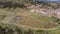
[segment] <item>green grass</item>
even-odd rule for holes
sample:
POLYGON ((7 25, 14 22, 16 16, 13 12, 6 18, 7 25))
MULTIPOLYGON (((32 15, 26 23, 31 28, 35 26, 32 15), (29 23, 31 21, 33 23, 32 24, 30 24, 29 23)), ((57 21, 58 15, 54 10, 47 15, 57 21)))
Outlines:
POLYGON ((52 21, 53 21, 55 20, 50 17, 43 16, 36 14, 31 15, 37 20, 39 20, 44 23, 52 21))
POLYGON ((49 34, 60 34, 60 27, 59 29, 48 31, 49 34))
MULTIPOLYGON (((31 13, 30 10, 30 9, 25 8, 27 9, 23 8, 25 9, 19 8, 15 8, 17 9, 9 9, 11 10, 6 9, 2 9, 3 12, 4 10, 8 12, 11 11, 15 11, 16 12, 18 16, 20 16, 21 19, 19 23, 17 24, 25 25, 38 28, 44 28, 45 23, 55 22, 54 21, 54 19, 49 17, 43 16, 35 13, 31 13)), ((5 13, 6 15, 6 12, 5 13)), ((7 15, 8 15, 8 14, 7 13, 7 15)))

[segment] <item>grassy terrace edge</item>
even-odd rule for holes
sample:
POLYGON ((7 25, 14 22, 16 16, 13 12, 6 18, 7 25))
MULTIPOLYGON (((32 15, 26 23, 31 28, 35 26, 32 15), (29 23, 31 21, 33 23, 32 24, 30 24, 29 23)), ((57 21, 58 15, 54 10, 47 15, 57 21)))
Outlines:
MULTIPOLYGON (((47 34, 45 33, 51 34, 55 33, 56 34, 60 34, 59 30, 60 32, 60 28, 59 27, 54 29, 48 30, 37 30, 29 29, 21 28, 15 25, 3 24, 1 21, 0 23, 0 32, 2 27, 2 29, 13 29, 10 31, 12 31, 24 34, 28 32, 30 32, 30 34, 33 34, 31 33, 36 34, 47 34), (17 30, 19 31, 16 31, 17 30)), ((8 33, 8 32, 7 31, 7 33, 8 33)), ((10 33, 10 32, 9 31, 9 33, 10 33)))
MULTIPOLYGON (((56 28, 53 28, 49 30, 44 30, 42 29, 38 30, 40 29, 36 30, 30 29, 24 30, 27 28, 20 28, 18 29, 22 29, 23 33, 26 31, 30 30, 33 31, 34 34, 38 34, 36 33, 41 34, 39 33, 43 34, 47 33, 50 34, 51 32, 51 34, 55 33, 55 34, 60 33, 60 31, 59 33, 60 29, 58 25, 56 28), (58 32, 56 32, 56 31, 57 31, 58 32)), ((14 30, 16 28, 18 28, 18 26, 11 24, 10 25, 8 24, 1 23, 0 26, 2 25, 4 27, 5 26, 6 28, 6 24, 9 28, 10 27, 14 30), (14 27, 11 27, 12 26, 14 27)), ((35 18, 37 16, 36 20, 37 18, 38 20, 39 15, 34 15, 35 18)))

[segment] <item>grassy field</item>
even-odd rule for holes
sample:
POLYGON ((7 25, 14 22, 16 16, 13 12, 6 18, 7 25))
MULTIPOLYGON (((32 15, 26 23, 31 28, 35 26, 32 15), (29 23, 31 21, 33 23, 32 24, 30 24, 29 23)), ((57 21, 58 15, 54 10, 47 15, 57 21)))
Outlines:
POLYGON ((59 29, 49 31, 48 30, 49 34, 60 34, 60 27, 59 29))
POLYGON ((32 27, 36 27, 36 28, 45 28, 46 26, 49 25, 48 27, 55 27, 55 22, 54 22, 54 19, 51 18, 50 17, 46 17, 35 13, 31 13, 29 9, 19 9, 19 8, 14 11, 17 11, 17 15, 21 17, 20 24, 22 24, 22 25, 32 26, 32 27), (47 24, 48 23, 48 24, 47 24), (51 24, 50 23, 51 23, 51 24), (46 24, 47 24, 47 25, 46 24), (49 24, 50 24, 50 25, 49 24))
MULTIPOLYGON (((56 25, 54 21, 55 20, 49 17, 42 16, 38 14, 30 12, 30 9, 26 8, 22 9, 23 8, 11 9, 10 10, 6 8, 7 9, 0 9, 0 11, 6 12, 5 14, 8 15, 7 12, 8 12, 11 11, 11 12, 15 11, 16 12, 15 16, 20 16, 20 18, 21 18, 19 23, 17 23, 17 24, 30 26, 32 27, 39 28, 46 28, 44 27, 48 28, 52 28, 57 26, 56 25)), ((13 20, 12 19, 12 21, 13 21, 13 20)))
MULTIPOLYGON (((16 9, 10 9, 10 10, 6 8, 7 9, 0 9, 0 12, 4 13, 1 15, 6 15, 6 18, 8 14, 6 13, 12 11, 12 12, 15 11, 16 12, 15 16, 20 16, 20 18, 21 18, 19 23, 17 23, 16 24, 29 26, 32 27, 39 28, 43 29, 42 28, 53 28, 59 25, 57 24, 56 26, 53 18, 43 16, 35 13, 31 13, 29 8, 28 10, 27 8, 25 9, 18 8, 16 9)), ((60 34, 60 29, 58 29, 54 30, 48 31, 48 34, 60 34)), ((40 30, 35 32, 37 33, 35 34, 41 34, 39 33, 45 34, 45 31, 43 30, 42 31, 40 30)), ((3 25, 0 24, 0 26, 4 27, 3 28, 7 26, 3 25)), ((11 20, 12 23, 16 23, 15 22, 16 21, 12 22, 13 20, 11 20)), ((10 27, 13 28, 14 31, 15 27, 13 26, 14 27, 10 27)))

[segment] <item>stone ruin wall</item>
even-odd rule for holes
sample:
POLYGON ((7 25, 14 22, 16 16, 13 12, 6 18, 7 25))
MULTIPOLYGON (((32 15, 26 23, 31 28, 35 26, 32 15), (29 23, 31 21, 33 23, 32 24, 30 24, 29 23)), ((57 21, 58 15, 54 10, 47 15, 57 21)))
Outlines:
POLYGON ((44 7, 37 5, 38 6, 33 5, 32 6, 28 7, 32 10, 30 11, 34 13, 35 12, 43 15, 48 17, 52 17, 52 16, 56 17, 60 19, 60 9, 57 9, 55 10, 49 7, 44 7))

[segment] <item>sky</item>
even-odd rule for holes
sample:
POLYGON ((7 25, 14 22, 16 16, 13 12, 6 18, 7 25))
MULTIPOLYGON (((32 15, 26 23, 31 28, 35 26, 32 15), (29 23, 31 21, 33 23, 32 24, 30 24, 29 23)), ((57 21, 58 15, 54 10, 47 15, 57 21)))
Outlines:
POLYGON ((47 0, 50 1, 60 1, 60 0, 47 0))
POLYGON ((60 0, 38 0, 41 1, 60 1, 60 0))
POLYGON ((60 0, 35 0, 38 1, 44 1, 55 2, 60 2, 60 0))

